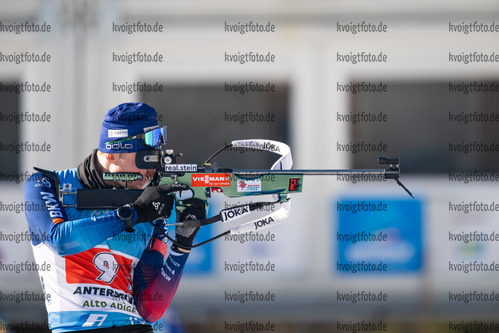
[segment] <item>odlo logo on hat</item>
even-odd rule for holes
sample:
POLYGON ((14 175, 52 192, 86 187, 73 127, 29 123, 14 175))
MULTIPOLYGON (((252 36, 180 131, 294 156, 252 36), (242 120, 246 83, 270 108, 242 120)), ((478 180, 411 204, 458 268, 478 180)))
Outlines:
POLYGON ((158 126, 157 113, 155 109, 144 103, 123 103, 108 111, 105 116, 102 125, 99 143, 99 151, 106 153, 129 153, 144 150, 143 140, 139 139, 135 139, 125 140, 126 138, 138 135, 143 133, 148 129, 158 126), (111 142, 123 139, 119 142, 111 142))

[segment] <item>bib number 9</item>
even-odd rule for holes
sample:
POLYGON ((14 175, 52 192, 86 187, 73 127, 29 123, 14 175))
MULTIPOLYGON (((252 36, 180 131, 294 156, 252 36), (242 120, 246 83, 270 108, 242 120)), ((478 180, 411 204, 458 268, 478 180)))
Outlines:
POLYGON ((94 256, 93 262, 95 266, 101 273, 96 279, 97 280, 102 281, 109 284, 113 281, 117 274, 119 268, 119 264, 111 253, 105 252, 101 252, 94 256))

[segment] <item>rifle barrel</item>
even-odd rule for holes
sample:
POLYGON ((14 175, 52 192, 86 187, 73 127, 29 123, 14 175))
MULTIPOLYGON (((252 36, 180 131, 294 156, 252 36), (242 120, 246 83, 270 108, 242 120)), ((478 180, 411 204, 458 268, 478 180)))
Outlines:
POLYGON ((388 172, 389 173, 391 171, 384 169, 300 169, 280 170, 258 169, 236 169, 231 171, 237 175, 241 174, 246 175, 265 175, 278 174, 291 175, 295 174, 312 175, 375 175, 384 175, 388 172))

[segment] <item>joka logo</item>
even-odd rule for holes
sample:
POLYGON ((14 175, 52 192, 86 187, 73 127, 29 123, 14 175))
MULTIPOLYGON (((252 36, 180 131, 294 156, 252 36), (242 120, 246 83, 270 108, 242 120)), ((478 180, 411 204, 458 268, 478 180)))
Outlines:
POLYGON ((273 152, 280 152, 280 147, 270 142, 264 142, 262 145, 263 148, 261 149, 273 152))
POLYGON ((227 210, 225 210, 221 211, 222 215, 222 219, 224 222, 235 219, 241 217, 250 213, 250 209, 248 205, 245 206, 239 207, 238 207, 227 210))
POLYGON ((254 221, 255 230, 257 230, 261 228, 266 227, 270 224, 274 222, 274 220, 273 218, 269 216, 270 217, 264 218, 262 219, 255 222, 254 221))

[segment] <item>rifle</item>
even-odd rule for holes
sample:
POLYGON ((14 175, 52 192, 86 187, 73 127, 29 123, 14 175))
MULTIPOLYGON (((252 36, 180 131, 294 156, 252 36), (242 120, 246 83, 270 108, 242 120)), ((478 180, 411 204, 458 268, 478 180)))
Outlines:
MULTIPOLYGON (((228 223, 250 215, 255 212, 271 205, 280 207, 269 214, 239 225, 203 242, 192 246, 193 248, 207 243, 228 234, 236 234, 264 230, 279 224, 289 217, 290 209, 290 194, 301 192, 303 187, 303 176, 308 175, 379 175, 386 179, 393 179, 413 198, 412 194, 400 181, 400 163, 399 158, 378 157, 378 164, 388 166, 383 169, 310 169, 292 170, 291 148, 282 142, 258 139, 235 140, 221 148, 213 154, 199 167, 195 164, 177 164, 175 159, 183 154, 174 154, 173 150, 166 149, 163 144, 160 149, 140 151, 136 153, 136 166, 142 169, 156 169, 157 171, 153 180, 154 185, 181 184, 188 185, 187 196, 185 188, 174 195, 176 209, 181 211, 187 207, 186 199, 195 198, 203 201, 207 213, 209 200, 213 193, 222 193, 229 198, 271 194, 275 201, 265 202, 254 202, 223 209, 218 214, 203 220, 189 220, 168 225, 183 225, 189 227, 200 227, 217 222, 228 223), (211 162, 213 158, 223 151, 232 148, 271 152, 280 156, 270 169, 220 169, 212 168, 211 162)), ((116 209, 137 199, 143 190, 123 189, 78 189, 74 192, 62 191, 61 200, 64 207, 73 207, 79 209, 116 209), (66 195, 77 195, 72 204, 66 203, 64 199, 66 195)), ((138 173, 103 173, 103 180, 115 182, 122 181, 126 184, 130 181, 140 180, 142 176, 138 173)), ((175 241, 166 235, 171 242, 175 241)))

